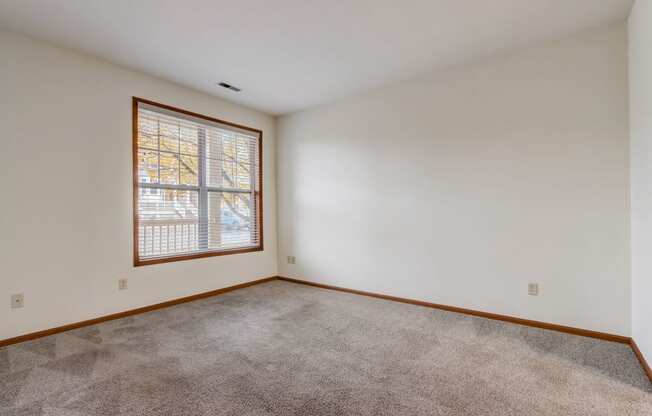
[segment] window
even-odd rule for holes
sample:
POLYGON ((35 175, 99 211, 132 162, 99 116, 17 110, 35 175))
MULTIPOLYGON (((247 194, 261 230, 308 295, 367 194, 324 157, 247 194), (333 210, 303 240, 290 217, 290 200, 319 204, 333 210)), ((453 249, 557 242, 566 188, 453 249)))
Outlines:
POLYGON ((133 97, 134 211, 134 262, 135 266, 194 258, 248 252, 262 250, 262 132, 257 130, 133 97))

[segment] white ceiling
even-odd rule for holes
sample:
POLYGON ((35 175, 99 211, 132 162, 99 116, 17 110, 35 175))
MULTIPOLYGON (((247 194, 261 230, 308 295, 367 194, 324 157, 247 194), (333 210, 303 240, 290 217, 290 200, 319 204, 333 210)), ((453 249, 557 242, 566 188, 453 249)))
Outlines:
POLYGON ((451 65, 573 33, 589 27, 626 18, 633 0, 176 0, 0 0, 0 26, 87 53, 273 114, 282 114, 303 109, 363 90, 408 78, 433 69, 451 65), (242 92, 236 93, 217 86, 223 80, 242 88, 242 92))

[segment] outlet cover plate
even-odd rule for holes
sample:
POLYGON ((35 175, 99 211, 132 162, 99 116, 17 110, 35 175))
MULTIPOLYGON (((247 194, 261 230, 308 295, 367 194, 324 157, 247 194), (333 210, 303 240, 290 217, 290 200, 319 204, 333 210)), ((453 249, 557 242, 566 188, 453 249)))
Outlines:
POLYGON ((15 294, 11 296, 11 308, 15 309, 24 307, 24 295, 22 294, 15 294))

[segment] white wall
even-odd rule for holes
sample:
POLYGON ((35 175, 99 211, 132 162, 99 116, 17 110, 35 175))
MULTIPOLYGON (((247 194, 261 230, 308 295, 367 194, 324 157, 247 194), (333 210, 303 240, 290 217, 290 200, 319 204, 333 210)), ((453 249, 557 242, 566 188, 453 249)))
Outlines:
POLYGON ((627 40, 624 22, 516 53, 430 75, 279 119, 278 135, 279 274, 340 286, 625 335, 630 335, 629 172, 627 66, 627 40), (540 282, 540 297, 527 296, 527 282, 540 282), (296 255, 297 265, 286 265, 286 255, 296 255))
POLYGON ((0 123, 2 130, 0 158, 0 335, 1 339, 265 277, 276 275, 275 121, 272 117, 148 76, 6 32, 0 32, 0 123), (264 133, 264 175, 265 251, 133 268, 132 263, 132 215, 131 96, 138 96, 262 129, 264 133), (24 309, 9 310, 9 297, 15 293, 25 293, 24 309), (129 278, 129 290, 122 292, 117 291, 117 280, 122 277, 129 278))
POLYGON ((630 107, 631 161, 631 197, 632 273, 632 336, 648 361, 652 364, 652 49, 652 3, 648 0, 639 0, 634 5, 629 20, 629 73, 630 107))

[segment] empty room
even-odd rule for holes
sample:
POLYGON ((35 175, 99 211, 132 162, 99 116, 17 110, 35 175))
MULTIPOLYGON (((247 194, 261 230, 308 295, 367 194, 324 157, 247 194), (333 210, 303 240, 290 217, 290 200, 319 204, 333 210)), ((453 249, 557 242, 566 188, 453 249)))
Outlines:
POLYGON ((652 0, 275 0, 0 0, 0 415, 95 416, 118 415, 245 415, 648 416, 652 411, 652 0))

